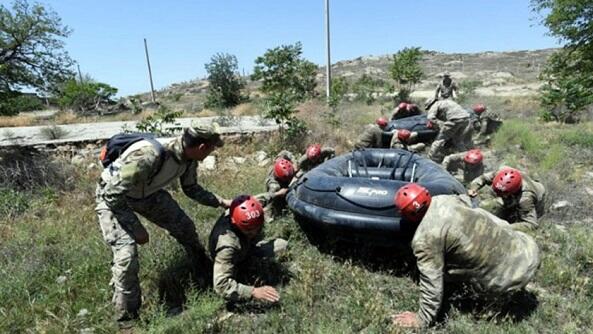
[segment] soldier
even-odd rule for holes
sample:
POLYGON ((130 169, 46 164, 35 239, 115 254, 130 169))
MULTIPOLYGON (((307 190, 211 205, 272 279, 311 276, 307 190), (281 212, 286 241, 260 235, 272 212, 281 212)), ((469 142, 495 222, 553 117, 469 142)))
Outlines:
POLYGON ((527 175, 514 168, 504 167, 497 171, 486 173, 472 181, 469 188, 468 193, 471 197, 477 196, 480 189, 486 185, 491 185, 496 197, 481 202, 480 206, 512 224, 513 228, 523 231, 528 231, 537 229, 538 225, 538 218, 544 214, 545 191, 543 184, 534 180, 527 175))
POLYGON ((490 139, 490 135, 497 131, 500 126, 501 126, 502 122, 499 115, 495 112, 489 109, 484 105, 484 104, 480 103, 473 106, 473 110, 476 116, 472 121, 473 128, 477 133, 477 137, 473 140, 478 144, 483 144, 487 143, 490 139))
POLYGON ((469 113, 458 104, 450 99, 446 99, 433 102, 427 101, 429 107, 427 117, 429 122, 428 127, 435 127, 440 131, 432 144, 428 153, 428 157, 439 164, 443 158, 445 146, 447 145, 454 148, 456 152, 465 151, 466 147, 463 134, 469 123, 469 113))
POLYGON ((394 109, 391 120, 394 120, 421 114, 421 112, 417 105, 410 103, 402 102, 394 109))
POLYGON ((418 153, 422 152, 426 146, 424 143, 418 143, 418 131, 411 132, 406 129, 399 129, 393 131, 392 139, 390 145, 391 148, 398 148, 418 153))
POLYGON ((215 292, 230 301, 243 301, 252 299, 270 302, 278 302, 280 297, 276 289, 270 286, 254 287, 237 282, 235 277, 237 266, 251 256, 264 257, 275 257, 286 250, 287 241, 280 239, 258 242, 264 222, 264 214, 262 205, 272 198, 266 193, 255 196, 242 195, 234 199, 231 205, 230 210, 218 219, 209 237, 209 250, 214 261, 213 278, 213 284, 215 292))
POLYGON ((294 158, 293 153, 283 150, 276 157, 274 165, 271 167, 265 180, 266 190, 273 199, 263 208, 266 213, 266 222, 273 220, 277 215, 281 214, 282 210, 286 207, 286 202, 283 196, 277 196, 279 191, 288 188, 295 174, 295 169, 293 164, 294 158))
POLYGON ((335 157, 335 152, 334 148, 328 147, 324 147, 322 148, 320 144, 312 144, 308 146, 305 154, 300 157, 297 164, 297 171, 295 179, 298 179, 307 172, 325 161, 335 157))
POLYGON ((393 316, 393 324, 404 327, 429 327, 435 320, 443 301, 445 284, 452 282, 461 282, 469 284, 484 297, 495 300, 504 300, 525 287, 534 276, 540 264, 539 250, 535 241, 528 235, 512 229, 507 222, 479 208, 472 209, 468 196, 446 195, 432 197, 424 187, 413 183, 399 189, 395 197, 395 204, 405 220, 418 223, 412 242, 412 248, 417 261, 420 283, 420 307, 418 312, 403 312, 393 316))
POLYGON ((445 157, 442 164, 443 168, 453 175, 458 180, 466 186, 477 177, 481 176, 484 172, 483 157, 482 152, 478 149, 474 149, 467 151, 449 155, 445 157))
POLYGON ((437 87, 435 93, 435 97, 434 95, 435 100, 441 99, 442 100, 451 98, 456 100, 458 88, 456 84, 452 80, 448 71, 443 73, 443 79, 441 83, 437 87))
POLYGON ((168 192, 162 189, 178 178, 183 192, 189 197, 201 204, 214 207, 229 207, 230 201, 206 190, 197 183, 196 171, 198 163, 223 144, 219 133, 213 128, 186 128, 182 135, 172 140, 158 140, 158 144, 148 140, 141 140, 131 145, 112 163, 102 173, 96 189, 96 211, 103 237, 113 251, 112 274, 111 283, 114 289, 113 299, 118 323, 123 327, 131 325, 131 321, 137 318, 141 303, 141 293, 138 274, 139 270, 138 251, 137 245, 148 243, 149 235, 134 212, 140 214, 155 224, 167 230, 185 249, 190 259, 196 264, 207 257, 199 241, 193 222, 179 206, 168 192), (162 145, 158 149, 155 144, 162 145))
POLYGON ((381 117, 376 120, 375 124, 370 124, 366 125, 363 131, 358 138, 354 146, 355 149, 370 148, 383 148, 383 137, 386 132, 384 130, 388 123, 387 118, 381 117))

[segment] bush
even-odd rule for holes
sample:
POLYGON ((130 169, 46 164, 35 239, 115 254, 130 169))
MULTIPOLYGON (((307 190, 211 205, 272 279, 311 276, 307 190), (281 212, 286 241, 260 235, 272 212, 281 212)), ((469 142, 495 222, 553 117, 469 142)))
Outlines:
POLYGON ((173 130, 165 128, 166 125, 170 125, 174 124, 176 118, 180 117, 184 113, 181 111, 172 111, 166 107, 161 105, 155 113, 138 122, 135 127, 136 131, 153 133, 160 136, 164 136, 173 135, 173 130))
POLYGON ((418 47, 413 47, 409 48, 405 48, 393 55, 392 62, 389 69, 392 78, 396 83, 397 93, 399 101, 409 101, 410 94, 414 91, 415 85, 419 83, 423 76, 423 71, 420 62, 422 58, 422 50, 418 47))
POLYGON ((238 64, 237 59, 234 55, 218 53, 211 57, 210 63, 205 64, 205 68, 208 73, 208 77, 209 85, 206 106, 210 108, 230 108, 239 104, 242 100, 241 91, 245 84, 238 72, 238 64))
POLYGON ((580 146, 584 148, 593 148, 593 134, 590 130, 582 129, 577 129, 573 130, 567 131, 560 134, 560 141, 565 144, 573 146, 580 146))
POLYGON ((0 216, 5 217, 11 219, 20 214, 26 211, 29 207, 29 195, 21 192, 16 191, 12 189, 4 188, 0 188, 0 216))
POLYGON ((40 129, 40 131, 43 137, 49 140, 52 140, 64 138, 68 133, 68 131, 56 125, 51 125, 53 126, 44 127, 40 129))
POLYGON ((68 163, 64 163, 60 160, 54 159, 47 153, 28 148, 22 148, 15 149, 8 149, 0 151, 0 188, 5 188, 12 189, 16 191, 26 191, 37 190, 43 188, 51 188, 66 191, 72 189, 73 178, 76 174, 72 166, 68 163))
POLYGON ((356 96, 356 100, 365 102, 368 106, 375 102, 374 94, 377 90, 381 90, 385 85, 385 80, 378 78, 376 79, 364 73, 352 86, 352 91, 356 96))
POLYGON ((61 107, 71 109, 77 112, 84 114, 101 110, 101 108, 115 103, 113 99, 118 90, 110 85, 90 80, 85 80, 81 82, 72 79, 66 82, 60 90, 58 102, 61 107))
POLYGON ((16 115, 21 112, 32 111, 41 109, 44 107, 41 101, 38 97, 26 94, 22 94, 17 92, 11 92, 7 93, 0 93, 0 116, 12 116, 16 115))
POLYGON ((475 92, 476 88, 482 85, 482 82, 478 80, 464 80, 460 82, 459 87, 459 92, 458 96, 457 101, 460 104, 467 102, 467 100, 475 95, 475 92))

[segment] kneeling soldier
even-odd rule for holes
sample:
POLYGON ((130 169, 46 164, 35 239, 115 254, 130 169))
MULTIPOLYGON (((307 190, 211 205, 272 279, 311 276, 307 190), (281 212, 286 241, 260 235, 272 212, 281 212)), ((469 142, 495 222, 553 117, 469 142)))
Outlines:
POLYGON ((279 196, 279 192, 286 192, 293 179, 295 172, 294 166, 292 162, 294 158, 290 152, 286 151, 282 151, 277 156, 274 164, 268 172, 265 182, 267 193, 273 198, 264 209, 266 213, 266 222, 273 220, 277 216, 281 214, 287 203, 284 196, 279 196))
POLYGON ((298 179, 307 172, 317 166, 326 161, 335 157, 335 152, 334 148, 328 147, 324 147, 322 148, 320 144, 312 144, 306 149, 306 153, 302 155, 299 159, 297 163, 297 172, 295 178, 298 179))
POLYGON ((413 152, 420 153, 425 149, 426 145, 423 143, 418 143, 418 131, 411 132, 406 129, 399 129, 393 131, 392 139, 390 145, 391 148, 398 148, 407 150, 413 152))
POLYGON ((466 186, 467 186, 475 179, 484 173, 483 156, 479 149, 473 149, 466 152, 462 152, 446 156, 442 164, 443 168, 453 175, 456 179, 466 186))
POLYGON ((525 287, 534 276, 540 264, 539 248, 534 240, 526 234, 515 230, 505 221, 480 208, 472 209, 468 196, 444 195, 432 197, 426 189, 418 184, 413 183, 399 189, 395 197, 395 204, 405 220, 418 223, 412 242, 413 252, 417 260, 420 282, 420 307, 418 312, 404 312, 393 316, 393 324, 404 327, 426 327, 433 323, 443 302, 445 285, 450 282, 463 282, 471 284, 482 295, 491 299, 509 296, 525 287))

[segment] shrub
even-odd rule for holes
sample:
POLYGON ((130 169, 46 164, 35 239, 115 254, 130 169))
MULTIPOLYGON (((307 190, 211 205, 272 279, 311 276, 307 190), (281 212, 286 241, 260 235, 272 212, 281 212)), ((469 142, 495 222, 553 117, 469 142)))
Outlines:
POLYGON ((32 96, 27 94, 23 94, 16 92, 11 92, 9 93, 0 93, 0 115, 9 116, 16 115, 21 112, 32 111, 41 109, 44 107, 40 99, 36 96, 32 96))
POLYGON ((29 195, 25 194, 26 193, 16 191, 12 189, 4 188, 0 188, 0 216, 6 217, 10 219, 26 211, 29 207, 29 195))
POLYGON ((0 151, 0 188, 5 188, 12 189, 16 191, 26 191, 35 190, 43 188, 53 188, 57 190, 68 190, 72 189, 73 177, 77 174, 71 165, 60 160, 54 159, 47 153, 38 151, 34 149, 21 147, 17 149, 8 149, 0 151))
POLYGON ((56 125, 51 125, 53 126, 43 127, 40 131, 43 137, 49 140, 54 140, 64 138, 68 133, 68 131, 56 125))
POLYGON ((160 136, 165 136, 172 135, 174 131, 166 128, 166 125, 170 125, 174 124, 176 118, 180 117, 184 113, 181 111, 172 111, 168 108, 161 105, 155 113, 145 118, 137 123, 135 127, 136 131, 153 133, 160 136))
POLYGON ((206 106, 210 108, 230 108, 239 104, 242 100, 241 91, 245 84, 238 72, 238 64, 237 59, 234 55, 218 53, 211 57, 210 63, 205 64, 205 68, 208 74, 209 85, 206 106))
POLYGON ((62 108, 68 108, 80 113, 84 114, 100 110, 103 106, 114 104, 113 97, 117 93, 117 89, 105 83, 95 82, 91 80, 84 80, 81 82, 72 79, 66 82, 60 90, 58 102, 62 108))
POLYGON ((576 130, 565 131, 560 134, 560 141, 565 144, 575 146, 581 146, 584 148, 593 148, 593 134, 590 130, 582 129, 574 129, 576 130))
POLYGON ((415 85, 419 83, 423 76, 423 71, 420 62, 422 58, 422 50, 418 47, 413 47, 409 48, 405 48, 393 55, 392 62, 389 69, 392 78, 396 83, 397 93, 399 101, 408 101, 411 93, 414 91, 415 85))
POLYGON ((482 85, 482 82, 478 80, 464 80, 460 82, 459 87, 459 93, 457 98, 457 102, 461 104, 467 102, 467 100, 475 95, 475 92, 476 88, 482 85))

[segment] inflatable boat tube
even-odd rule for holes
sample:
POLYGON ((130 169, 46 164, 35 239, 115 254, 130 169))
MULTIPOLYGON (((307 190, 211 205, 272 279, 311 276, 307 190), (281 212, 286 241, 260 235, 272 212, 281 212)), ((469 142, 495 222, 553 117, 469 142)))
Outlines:
MULTIPOLYGON (((425 113, 421 115, 417 115, 395 120, 390 121, 386 127, 384 131, 390 131, 396 129, 406 129, 412 132, 418 132, 418 141, 423 143, 432 142, 435 138, 438 132, 433 129, 426 128, 427 122, 427 117, 425 113)), ((382 142, 384 147, 388 148, 391 141, 391 136, 385 134, 382 142)))
POLYGON ((398 189, 413 180, 427 188, 433 196, 441 194, 466 194, 465 188, 439 165, 414 153, 398 149, 366 149, 352 152, 327 161, 305 174, 291 189, 287 195, 287 202, 301 226, 311 239, 321 239, 325 236, 357 242, 371 240, 378 244, 387 246, 401 243, 402 239, 410 240, 416 226, 400 219, 399 213, 394 206, 394 196, 398 189))

